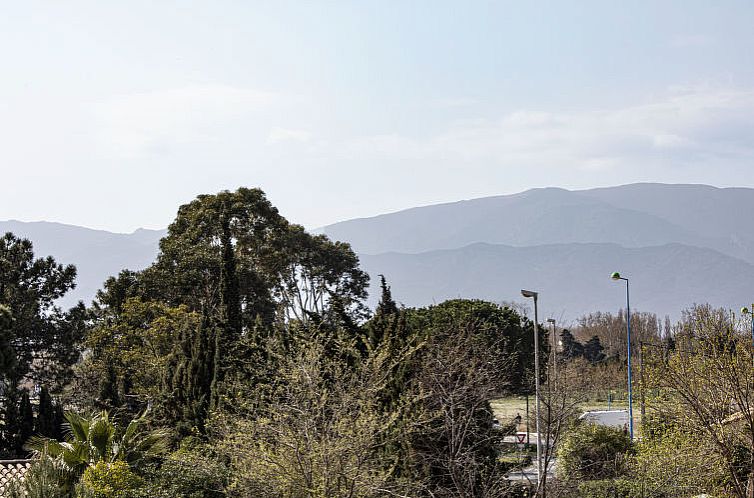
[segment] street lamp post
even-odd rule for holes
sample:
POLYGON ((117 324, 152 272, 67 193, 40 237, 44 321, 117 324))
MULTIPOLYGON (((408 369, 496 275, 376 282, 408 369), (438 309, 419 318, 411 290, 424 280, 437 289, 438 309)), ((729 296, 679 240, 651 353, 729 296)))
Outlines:
POLYGON ((533 298, 534 306, 534 341, 535 363, 535 425, 537 433, 537 486, 538 492, 542 481, 541 479, 542 471, 541 451, 542 451, 540 427, 540 387, 539 376, 540 372, 539 353, 538 322, 538 292, 525 290, 521 290, 522 296, 526 298, 533 298))
POLYGON ((629 279, 621 276, 619 272, 615 272, 610 276, 614 280, 622 280, 626 282, 626 296, 627 318, 627 358, 628 380, 628 392, 629 414, 629 432, 630 438, 632 441, 634 436, 633 425, 632 389, 632 369, 631 346, 631 321, 630 304, 629 283, 629 279))
POLYGON ((552 357, 553 373, 553 377, 556 383, 557 381, 557 350, 556 327, 556 319, 550 318, 546 320, 551 326, 551 340, 553 356, 552 357))
POLYGON ((752 342, 754 345, 754 304, 752 304, 752 308, 750 309, 744 306, 741 310, 742 314, 752 315, 752 342))

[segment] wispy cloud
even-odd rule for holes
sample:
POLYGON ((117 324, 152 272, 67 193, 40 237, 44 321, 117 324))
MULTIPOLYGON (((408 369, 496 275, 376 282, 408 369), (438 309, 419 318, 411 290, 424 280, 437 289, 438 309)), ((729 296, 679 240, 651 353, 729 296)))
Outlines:
POLYGON ((707 47, 715 44, 715 39, 711 36, 703 34, 680 34, 672 37, 670 41, 670 46, 677 48, 684 48, 707 47))
POLYGON ((292 141, 297 142, 307 142, 312 136, 310 132, 304 130, 292 129, 277 127, 273 127, 270 131, 268 137, 267 142, 271 144, 276 144, 276 143, 292 141))
POLYGON ((572 112, 550 112, 522 110, 503 115, 498 120, 459 124, 429 138, 417 139, 396 135, 384 135, 365 137, 343 144, 344 152, 353 158, 377 155, 398 161, 429 160, 437 163, 494 164, 504 166, 552 168, 592 171, 606 171, 624 168, 651 168, 661 164, 667 166, 739 158, 754 160, 754 90, 687 90, 650 103, 622 108, 572 112))
POLYGON ((90 109, 97 131, 100 146, 113 153, 128 157, 156 151, 179 144, 202 141, 212 141, 214 137, 225 132, 222 128, 234 120, 274 104, 280 98, 276 94, 249 89, 220 85, 182 87, 150 92, 122 95, 106 101, 91 104, 90 109))

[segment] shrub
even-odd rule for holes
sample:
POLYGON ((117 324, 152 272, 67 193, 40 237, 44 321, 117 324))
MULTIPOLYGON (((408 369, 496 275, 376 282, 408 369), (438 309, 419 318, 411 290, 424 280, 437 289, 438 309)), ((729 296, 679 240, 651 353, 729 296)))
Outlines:
POLYGON ((579 484, 578 489, 578 498, 653 498, 657 495, 643 493, 639 484, 631 480, 626 479, 604 480, 586 481, 579 484))
POLYGON ((142 479, 131 471, 127 463, 123 461, 117 461, 110 463, 101 461, 96 464, 87 468, 76 490, 77 496, 81 498, 129 498, 133 496, 133 491, 139 489, 143 483, 142 479))
POLYGON ((154 468, 148 472, 148 483, 143 489, 139 496, 146 498, 220 498, 226 496, 225 492, 228 476, 228 471, 227 467, 206 454, 201 454, 196 451, 180 450, 167 457, 159 468, 154 468))
POLYGON ((627 472, 627 458, 632 452, 632 446, 629 437, 622 430, 589 423, 576 425, 566 436, 558 448, 558 477, 567 481, 578 481, 612 479, 622 476, 627 472))
POLYGON ((6 498, 66 498, 68 495, 65 491, 59 484, 62 480, 62 472, 58 465, 51 459, 43 455, 42 457, 35 461, 31 468, 26 473, 23 481, 16 481, 12 482, 6 491, 6 498))

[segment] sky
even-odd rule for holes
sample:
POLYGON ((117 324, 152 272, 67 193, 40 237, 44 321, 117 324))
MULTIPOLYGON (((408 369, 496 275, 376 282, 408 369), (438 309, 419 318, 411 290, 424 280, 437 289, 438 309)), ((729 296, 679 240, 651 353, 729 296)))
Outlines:
POLYGON ((0 219, 55 221, 122 232, 168 226, 179 206, 200 194, 244 186, 261 188, 289 220, 310 227, 422 205, 516 192, 535 187, 587 188, 644 181, 754 187, 754 1, 442 1, 438 0, 266 1, 32 1, 3 3, 0 23, 0 219))

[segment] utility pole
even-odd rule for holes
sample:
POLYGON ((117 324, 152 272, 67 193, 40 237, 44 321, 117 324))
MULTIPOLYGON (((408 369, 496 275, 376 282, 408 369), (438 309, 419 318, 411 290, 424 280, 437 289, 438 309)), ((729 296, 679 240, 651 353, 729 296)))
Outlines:
POLYGON ((535 423, 537 434, 537 495, 540 495, 540 488, 542 481, 542 461, 541 456, 542 450, 540 426, 540 369, 539 356, 538 303, 538 293, 533 291, 521 290, 522 297, 533 298, 534 304, 534 343, 535 363, 534 367, 535 385, 535 423))

